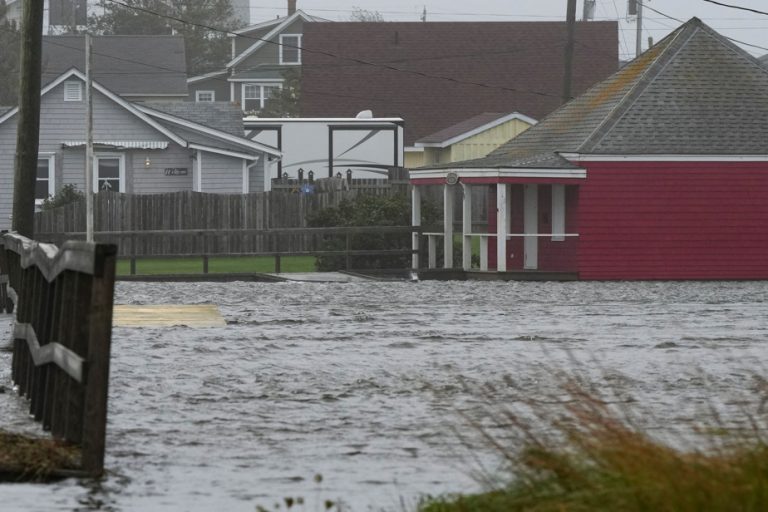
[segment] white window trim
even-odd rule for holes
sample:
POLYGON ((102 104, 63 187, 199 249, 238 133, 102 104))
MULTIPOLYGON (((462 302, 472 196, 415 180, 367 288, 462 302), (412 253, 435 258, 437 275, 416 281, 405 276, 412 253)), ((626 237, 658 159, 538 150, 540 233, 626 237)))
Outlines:
MULTIPOLYGON (((281 34, 279 38, 279 63, 282 65, 300 65, 302 61, 302 34, 281 34), (298 57, 297 61, 293 62, 289 62, 285 61, 283 57, 283 53, 284 45, 289 43, 284 43, 284 38, 293 38, 297 38, 297 44, 295 45, 298 53, 298 57)), ((294 45, 291 43, 292 50, 294 45)))
MULTIPOLYGON (((56 195, 55 194, 55 153, 38 153, 38 161, 43 160, 48 160, 49 171, 48 186, 48 193, 49 197, 56 195)), ((35 202, 36 205, 41 205, 45 199, 36 199, 35 202)))
POLYGON ((197 90, 195 93, 195 101, 198 102, 208 102, 210 101, 200 99, 201 94, 210 94, 211 98, 210 102, 214 102, 216 101, 215 96, 215 91, 213 90, 197 90))
MULTIPOLYGON (((272 88, 276 87, 282 90, 282 82, 271 82, 267 83, 259 82, 243 82, 241 85, 241 105, 244 112, 247 112, 246 107, 246 102, 245 91, 247 86, 255 86, 259 87, 260 94, 259 101, 259 106, 257 110, 265 107, 266 96, 265 95, 265 88, 272 88)), ((257 98, 247 98, 250 100, 254 100, 257 98)))
POLYGON ((82 83, 78 80, 66 80, 63 85, 63 98, 65 102, 78 102, 82 101, 83 94, 83 90, 82 83), (75 90, 71 87, 76 85, 76 96, 72 96, 71 94, 75 90))
POLYGON ((115 158, 119 159, 119 190, 116 192, 124 193, 126 188, 125 177, 125 155, 122 153, 95 153, 93 156, 93 193, 99 193, 98 184, 98 161, 101 159, 110 159, 115 158))

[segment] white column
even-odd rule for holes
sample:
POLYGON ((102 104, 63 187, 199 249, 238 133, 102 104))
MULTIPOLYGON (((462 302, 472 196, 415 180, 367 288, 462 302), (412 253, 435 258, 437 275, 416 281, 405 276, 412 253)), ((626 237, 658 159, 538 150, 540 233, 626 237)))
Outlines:
POLYGON ((249 170, 247 162, 244 158, 242 161, 242 193, 245 194, 249 193, 249 170))
POLYGON ((444 188, 444 269, 453 268, 453 238, 454 198, 454 187, 445 183, 444 188))
MULTIPOLYGON (((524 235, 538 235, 538 185, 525 185, 524 192, 524 235)), ((538 268, 538 236, 525 236, 524 241, 524 269, 534 270, 538 268)))
POLYGON ((497 204, 497 272, 507 272, 507 235, 509 234, 510 216, 508 195, 509 196, 509 184, 498 183, 497 186, 496 200, 497 204))
MULTIPOLYGON (((421 226, 421 190, 415 185, 411 187, 412 213, 412 221, 411 219, 412 226, 421 226)), ((414 232, 412 235, 412 248, 415 252, 419 250, 419 234, 414 232)), ((418 270, 420 264, 418 251, 412 255, 412 267, 414 270, 418 270)))
POLYGON ((480 236, 480 271, 488 271, 488 244, 489 236, 480 236))
POLYGON ((196 157, 196 176, 194 176, 193 190, 200 192, 202 192, 202 158, 203 152, 198 150, 196 152, 197 159, 196 157))
POLYGON ((463 195, 463 214, 462 231, 463 235, 462 240, 462 257, 463 269, 467 271, 471 270, 472 244, 472 238, 470 235, 472 231, 472 189, 469 185, 462 183, 463 195))

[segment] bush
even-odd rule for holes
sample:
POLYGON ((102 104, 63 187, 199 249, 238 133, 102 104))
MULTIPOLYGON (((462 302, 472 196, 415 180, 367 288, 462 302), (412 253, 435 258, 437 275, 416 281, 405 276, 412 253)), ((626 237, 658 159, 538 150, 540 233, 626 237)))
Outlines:
MULTIPOLYGON (((307 224, 311 227, 393 226, 411 226, 411 207, 409 197, 404 194, 390 196, 360 196, 353 200, 344 200, 338 206, 326 208, 307 218, 307 224)), ((407 233, 395 234, 359 234, 351 237, 351 246, 353 250, 378 250, 411 249, 411 236, 407 233)), ((379 256, 352 256, 351 261, 352 268, 363 269, 409 268, 411 259, 410 255, 383 255, 379 256)), ((328 271, 346 268, 346 260, 344 256, 319 256, 316 260, 317 270, 328 271)), ((344 250, 346 246, 345 236, 329 235, 323 241, 322 250, 344 250)), ((434 223, 438 213, 430 203, 422 204, 422 218, 425 224, 434 223)))
POLYGON ((78 202, 85 199, 85 194, 78 189, 72 184, 66 184, 53 196, 46 198, 41 205, 41 210, 45 211, 53 209, 72 203, 78 202))

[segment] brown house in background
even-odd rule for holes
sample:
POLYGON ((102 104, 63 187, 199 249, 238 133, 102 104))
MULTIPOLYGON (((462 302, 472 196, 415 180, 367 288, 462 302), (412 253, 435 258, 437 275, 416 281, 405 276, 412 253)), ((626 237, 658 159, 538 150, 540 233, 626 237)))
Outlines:
MULTIPOLYGON (((413 146, 415 141, 484 112, 517 112, 539 120, 562 104, 566 24, 562 22, 397 22, 371 23, 349 22, 345 23, 309 23, 304 26, 302 78, 301 113, 302 117, 352 117, 362 110, 372 110, 376 117, 402 117, 405 121, 405 148, 413 157, 424 149, 413 146)), ((577 22, 572 94, 576 96, 619 69, 617 22, 577 22)))

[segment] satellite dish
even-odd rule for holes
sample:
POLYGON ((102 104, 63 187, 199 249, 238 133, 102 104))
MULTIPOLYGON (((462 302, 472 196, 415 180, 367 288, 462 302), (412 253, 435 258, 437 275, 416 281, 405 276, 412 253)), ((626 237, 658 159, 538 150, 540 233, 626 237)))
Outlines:
POLYGON ((357 119, 371 119, 373 118, 373 114, 371 110, 363 110, 358 113, 355 117, 357 119))
POLYGON ((455 172, 451 171, 446 174, 446 183, 449 185, 454 185, 458 183, 459 179, 458 174, 455 172))

